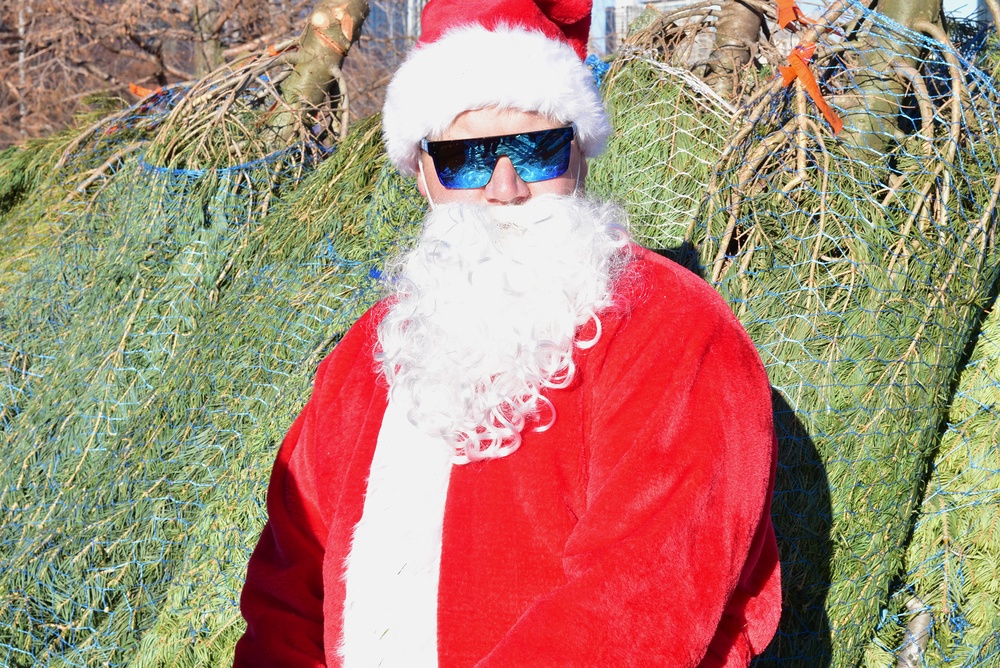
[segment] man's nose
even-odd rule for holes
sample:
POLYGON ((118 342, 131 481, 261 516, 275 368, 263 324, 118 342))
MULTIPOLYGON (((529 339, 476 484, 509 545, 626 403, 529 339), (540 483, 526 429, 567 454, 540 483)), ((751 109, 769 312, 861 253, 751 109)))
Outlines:
POLYGON ((517 174, 510 159, 506 156, 500 156, 489 182, 486 186, 484 193, 488 203, 496 205, 513 205, 522 204, 530 198, 531 193, 529 187, 517 174))

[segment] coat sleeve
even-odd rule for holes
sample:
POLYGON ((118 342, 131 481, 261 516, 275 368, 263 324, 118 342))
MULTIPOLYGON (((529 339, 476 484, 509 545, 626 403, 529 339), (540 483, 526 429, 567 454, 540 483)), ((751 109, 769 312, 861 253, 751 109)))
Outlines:
POLYGON ((599 370, 591 370, 588 444, 586 506, 566 543, 563 560, 566 583, 533 602, 491 653, 478 663, 479 668, 510 666, 648 666, 744 665, 769 642, 780 616, 780 591, 777 558, 769 511, 776 455, 769 384, 757 353, 725 304, 678 327, 676 335, 663 339, 664 324, 655 317, 629 325, 630 335, 618 334, 599 370), (746 604, 767 588, 768 606, 750 605, 763 619, 743 620, 746 604), (728 628, 736 637, 716 638, 718 630, 728 628))
POLYGON ((314 402, 310 400, 285 437, 273 468, 267 494, 268 519, 248 564, 247 577, 241 596, 241 611, 247 623, 247 630, 236 646, 234 666, 239 667, 288 665, 303 666, 324 666, 322 603, 323 595, 322 567, 325 526, 318 508, 318 499, 296 482, 296 473, 306 467, 316 412, 314 402))
POLYGON ((238 668, 285 666, 310 667, 325 666, 324 637, 324 595, 323 562, 330 527, 327 506, 329 502, 325 484, 330 457, 323 454, 322 442, 329 442, 327 421, 330 406, 345 384, 351 384, 351 373, 358 374, 357 356, 364 353, 371 316, 362 317, 318 368, 312 395, 282 442, 272 472, 267 492, 268 519, 249 561, 240 606, 248 628, 236 646, 234 666, 238 668))

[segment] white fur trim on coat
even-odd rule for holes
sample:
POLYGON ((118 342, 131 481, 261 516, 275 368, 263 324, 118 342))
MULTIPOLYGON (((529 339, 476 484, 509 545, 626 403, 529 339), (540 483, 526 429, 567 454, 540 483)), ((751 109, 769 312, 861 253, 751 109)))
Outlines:
POLYGON ((415 47, 388 85, 383 114, 383 131, 389 157, 405 176, 416 175, 420 139, 441 135, 463 111, 494 107, 540 113, 562 123, 575 124, 578 144, 585 156, 592 157, 602 153, 611 128, 592 75, 569 44, 548 38, 542 33, 515 27, 499 27, 491 31, 476 24, 453 29, 435 42, 415 47))
POLYGON ((390 398, 379 434, 369 476, 362 517, 356 526, 344 573, 345 589, 341 654, 344 668, 404 668, 437 666, 437 598, 444 514, 453 450, 440 439, 427 435, 408 421, 405 407, 390 398))

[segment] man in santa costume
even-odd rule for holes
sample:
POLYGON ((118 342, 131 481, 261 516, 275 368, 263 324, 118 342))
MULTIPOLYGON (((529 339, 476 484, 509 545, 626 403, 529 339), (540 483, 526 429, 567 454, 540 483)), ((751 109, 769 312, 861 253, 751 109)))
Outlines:
POLYGON ((236 650, 236 665, 362 667, 744 666, 770 642, 780 617, 779 564, 769 511, 776 459, 769 384, 755 349, 725 303, 696 275, 629 242, 621 209, 582 196, 586 159, 600 153, 611 130, 592 78, 582 61, 592 5, 581 0, 431 0, 422 17, 423 36, 389 85, 383 119, 388 155, 403 173, 414 177, 431 206, 419 240, 387 268, 388 296, 360 319, 317 370, 313 394, 281 445, 267 494, 269 518, 249 564, 241 606, 248 627, 236 650))

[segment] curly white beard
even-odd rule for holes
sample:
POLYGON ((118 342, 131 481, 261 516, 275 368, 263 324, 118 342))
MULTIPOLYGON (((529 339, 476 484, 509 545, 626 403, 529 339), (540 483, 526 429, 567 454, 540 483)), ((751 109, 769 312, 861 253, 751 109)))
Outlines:
POLYGON ((408 407, 408 419, 426 433, 443 438, 455 451, 455 463, 506 456, 519 447, 523 429, 545 430, 555 421, 554 409, 542 390, 566 387, 574 377, 573 350, 594 345, 601 334, 598 312, 611 305, 615 280, 630 259, 625 216, 619 207, 577 197, 541 196, 519 206, 501 207, 461 204, 442 205, 430 212, 415 247, 391 263, 388 272, 395 298, 378 329, 379 349, 375 352, 395 400, 408 407), (578 340, 578 330, 593 319, 596 333, 589 341, 578 340))

